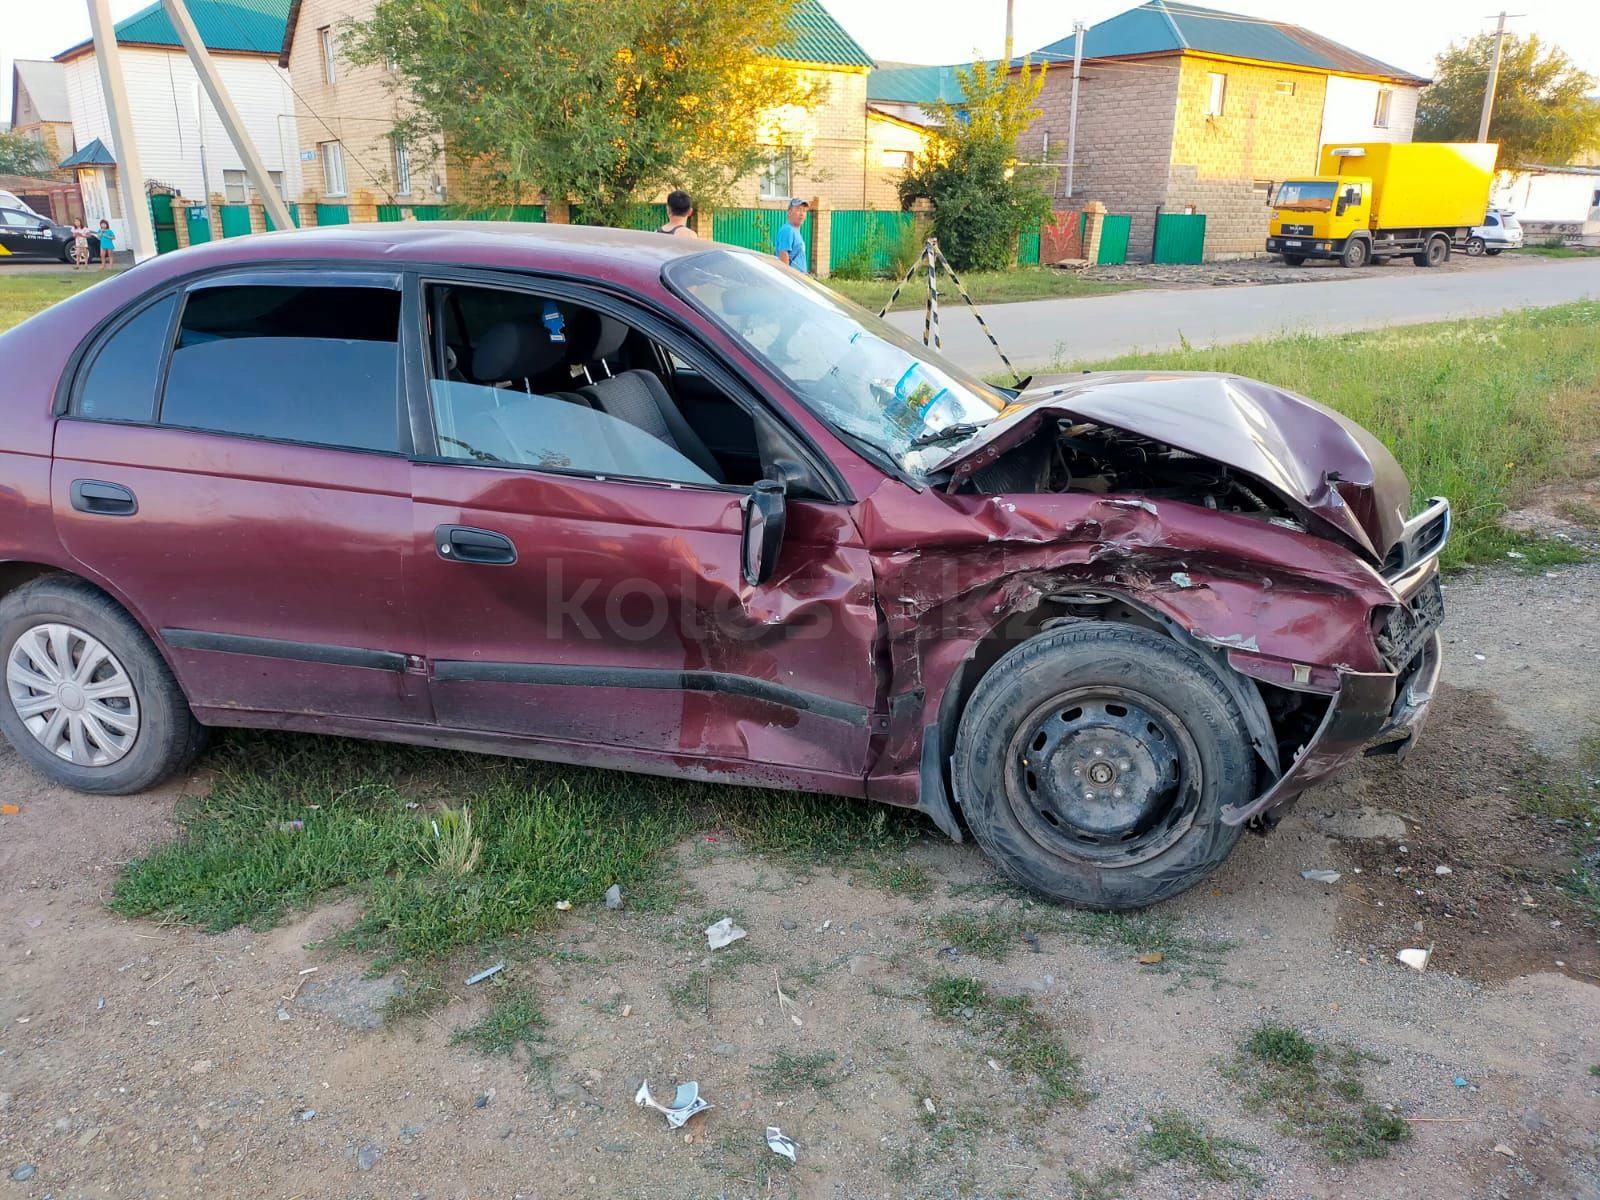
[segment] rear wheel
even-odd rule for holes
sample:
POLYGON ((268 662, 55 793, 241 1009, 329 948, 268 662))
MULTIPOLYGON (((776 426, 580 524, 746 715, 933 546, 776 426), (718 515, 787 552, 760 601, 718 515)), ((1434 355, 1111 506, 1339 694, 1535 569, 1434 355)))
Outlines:
POLYGON ((1430 239, 1423 251, 1414 256, 1413 260, 1418 267, 1436 267, 1445 264, 1450 259, 1450 248, 1449 241, 1440 234, 1430 239))
POLYGON ((1347 240, 1341 255, 1341 264, 1347 268, 1359 268, 1366 265, 1370 257, 1370 248, 1364 238, 1352 237, 1347 240))
POLYGON ((1009 652, 983 677, 962 716, 953 764, 956 788, 966 819, 981 846, 1012 878, 1053 898, 1093 908, 1132 909, 1164 900, 1191 887, 1219 864, 1238 840, 1240 829, 1220 821, 1223 806, 1246 800, 1253 790, 1254 768, 1244 721, 1231 698, 1194 654, 1158 633, 1131 626, 1088 622, 1043 633, 1009 652))
POLYGON ((1297 267, 1301 266, 1307 261, 1306 256, 1295 254, 1285 254, 1282 256, 1285 264, 1291 267, 1297 267))
POLYGON ((23 759, 45 777, 81 792, 123 794, 146 790, 189 764, 204 742, 204 729, 195 720, 170 670, 136 622, 111 599, 84 582, 59 576, 37 579, 0 599, 0 659, 5 677, 0 701, 0 729, 23 759))
POLYGON ((1483 256, 1487 250, 1486 244, 1483 238, 1479 236, 1473 236, 1467 240, 1465 249, 1468 256, 1475 257, 1483 256))
POLYGON ((1489 256, 1497 256, 1503 252, 1502 248, 1488 248, 1485 253, 1489 256))

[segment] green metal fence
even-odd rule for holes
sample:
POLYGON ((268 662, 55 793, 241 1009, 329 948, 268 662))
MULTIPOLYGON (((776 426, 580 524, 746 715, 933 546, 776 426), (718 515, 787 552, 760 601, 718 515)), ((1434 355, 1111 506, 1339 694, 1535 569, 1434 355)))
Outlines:
POLYGON ((249 206, 244 204, 226 204, 219 207, 221 233, 224 238, 247 235, 251 233, 249 206))
MULTIPOLYGON (((1102 219, 1100 244, 1096 261, 1096 265, 1120 265, 1126 262, 1127 248, 1131 226, 1131 214, 1107 214, 1102 219)), ((1079 223, 1080 239, 1085 238, 1087 213, 1080 215, 1079 223)))
POLYGON ((189 245, 197 245, 207 243, 212 239, 211 225, 205 208, 188 208, 187 213, 187 226, 189 245))
POLYGON ((408 212, 418 220, 440 220, 509 221, 540 224, 546 220, 545 206, 537 204, 501 206, 478 210, 458 210, 446 205, 377 205, 377 219, 381 222, 398 222, 406 219, 408 212))
POLYGON ((1019 237, 1018 260, 1019 265, 1038 265, 1040 261, 1041 235, 1041 229, 1038 225, 1023 229, 1019 237))
POLYGON ((751 249, 769 254, 773 253, 777 234, 786 218, 785 211, 777 208, 742 207, 716 208, 713 218, 713 237, 717 242, 751 249))
MULTIPOLYGON (((830 213, 830 272, 843 276, 863 276, 893 273, 899 251, 907 248, 906 243, 915 238, 915 215, 908 212, 868 210, 838 210, 830 213)), ((814 219, 807 228, 814 231, 814 219)))
POLYGON ((1205 214, 1159 213, 1156 218, 1152 259, 1153 263, 1197 264, 1202 262, 1206 223, 1205 214))
MULTIPOLYGON (((293 226, 297 228, 301 226, 300 206, 296 203, 287 205, 293 226)), ((270 212, 263 208, 263 214, 266 231, 275 231, 277 227, 271 216, 270 212)))
MULTIPOLYGON (((658 204, 633 204, 619 227, 632 229, 653 231, 663 226, 668 218, 665 203, 658 204)), ((571 209, 571 223, 577 225, 599 223, 587 219, 581 205, 573 205, 571 209)))
POLYGON ((316 208, 317 226, 325 226, 346 224, 350 222, 349 205, 317 203, 316 208))

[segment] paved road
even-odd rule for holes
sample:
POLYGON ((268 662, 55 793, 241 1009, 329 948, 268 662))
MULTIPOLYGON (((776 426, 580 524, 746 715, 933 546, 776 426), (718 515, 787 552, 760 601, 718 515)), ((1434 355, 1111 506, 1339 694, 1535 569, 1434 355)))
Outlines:
MULTIPOLYGON (((1291 331, 1339 332, 1464 317, 1600 297, 1600 259, 1536 261, 1440 274, 1398 262, 1364 279, 1182 290, 1144 290, 1104 296, 1027 302, 985 307, 985 316, 1005 350, 1020 367, 1037 368, 1102 359, 1130 351, 1171 349, 1187 340, 1192 346, 1226 344, 1291 331)), ((988 375, 1003 367, 970 315, 952 305, 942 308, 945 354, 961 365, 988 375)), ((921 311, 894 314, 891 318, 900 328, 921 337, 921 311)))

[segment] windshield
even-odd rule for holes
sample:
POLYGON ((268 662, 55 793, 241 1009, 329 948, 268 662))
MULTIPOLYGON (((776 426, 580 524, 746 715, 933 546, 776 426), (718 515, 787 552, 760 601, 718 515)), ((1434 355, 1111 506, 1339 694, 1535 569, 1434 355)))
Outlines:
POLYGON ((838 430, 882 452, 903 471, 922 476, 974 434, 974 427, 992 421, 1008 403, 1007 395, 967 375, 877 317, 794 271, 760 255, 718 250, 675 261, 666 268, 666 277, 676 288, 782 376, 807 407, 838 430))
POLYGON ((1333 181, 1289 181, 1281 184, 1275 202, 1275 207, 1286 210, 1309 212, 1328 212, 1332 207, 1337 184, 1333 181))

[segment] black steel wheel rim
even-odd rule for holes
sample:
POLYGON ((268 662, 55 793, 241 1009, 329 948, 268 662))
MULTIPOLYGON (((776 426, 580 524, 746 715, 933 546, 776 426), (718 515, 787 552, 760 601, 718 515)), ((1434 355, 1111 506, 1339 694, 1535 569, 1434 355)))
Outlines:
POLYGON ((1149 860, 1169 848, 1192 826, 1202 789, 1202 770, 1198 750, 1184 722, 1158 701, 1136 689, 1106 683, 1067 691, 1036 707, 1019 725, 1007 748, 1006 797, 1019 824, 1040 844, 1061 855, 1101 865, 1130 865, 1149 860))

